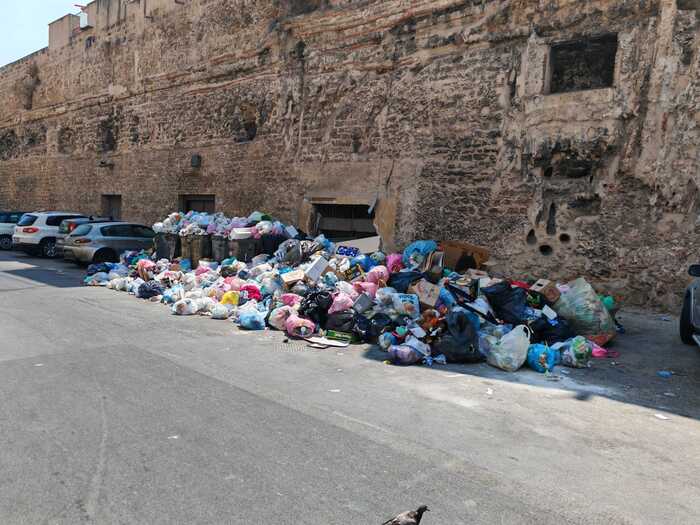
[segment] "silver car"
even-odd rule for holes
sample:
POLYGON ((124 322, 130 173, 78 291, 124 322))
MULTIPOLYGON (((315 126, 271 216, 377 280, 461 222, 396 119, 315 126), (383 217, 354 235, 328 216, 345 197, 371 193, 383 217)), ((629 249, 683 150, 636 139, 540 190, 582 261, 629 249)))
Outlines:
POLYGON ((65 259, 85 263, 118 262, 120 254, 126 251, 134 250, 149 249, 153 248, 153 240, 155 233, 151 228, 140 224, 121 222, 102 222, 100 223, 87 223, 77 226, 70 235, 65 237, 63 249, 65 259))

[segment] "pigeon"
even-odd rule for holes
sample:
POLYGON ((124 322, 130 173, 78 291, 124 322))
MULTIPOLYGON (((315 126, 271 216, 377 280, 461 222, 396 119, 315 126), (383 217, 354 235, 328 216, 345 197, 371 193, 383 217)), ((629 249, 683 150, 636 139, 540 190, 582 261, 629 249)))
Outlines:
POLYGON ((428 507, 422 504, 417 510, 413 511, 407 511, 399 514, 395 517, 383 523, 382 525, 419 525, 423 516, 424 512, 429 511, 428 507))

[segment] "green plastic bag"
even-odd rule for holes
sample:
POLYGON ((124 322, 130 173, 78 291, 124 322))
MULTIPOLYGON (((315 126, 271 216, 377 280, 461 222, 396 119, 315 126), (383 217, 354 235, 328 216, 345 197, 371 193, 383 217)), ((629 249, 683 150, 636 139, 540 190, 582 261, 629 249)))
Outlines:
POLYGON ((592 287, 585 279, 580 278, 568 283, 569 290, 561 294, 560 298, 553 307, 557 314, 567 320, 571 325, 576 333, 590 339, 599 345, 603 346, 614 338, 616 334, 615 323, 609 312, 592 287))

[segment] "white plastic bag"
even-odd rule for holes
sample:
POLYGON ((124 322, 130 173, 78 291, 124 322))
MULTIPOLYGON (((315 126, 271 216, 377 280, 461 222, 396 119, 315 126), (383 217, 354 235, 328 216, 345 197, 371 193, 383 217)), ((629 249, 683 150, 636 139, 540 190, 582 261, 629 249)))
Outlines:
POLYGON ((487 361, 490 365, 509 372, 514 372, 523 366, 527 358, 528 350, 530 343, 531 331, 526 325, 519 325, 505 335, 496 343, 492 345, 490 351, 487 356, 487 361))

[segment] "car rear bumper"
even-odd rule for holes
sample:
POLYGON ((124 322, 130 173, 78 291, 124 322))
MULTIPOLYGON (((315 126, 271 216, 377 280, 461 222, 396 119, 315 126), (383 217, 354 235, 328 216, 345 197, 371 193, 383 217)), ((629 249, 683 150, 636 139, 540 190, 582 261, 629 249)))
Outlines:
POLYGON ((28 235, 14 234, 12 239, 14 244, 16 248, 22 249, 23 246, 27 247, 34 248, 38 247, 40 243, 40 238, 37 236, 28 235))
POLYGON ((13 237, 13 249, 15 250, 22 251, 27 253, 36 252, 38 249, 38 244, 18 243, 13 237))
POLYGON ((96 251, 96 248, 87 247, 67 246, 63 246, 63 255, 64 259, 69 260, 80 262, 90 263, 91 262, 96 251))

